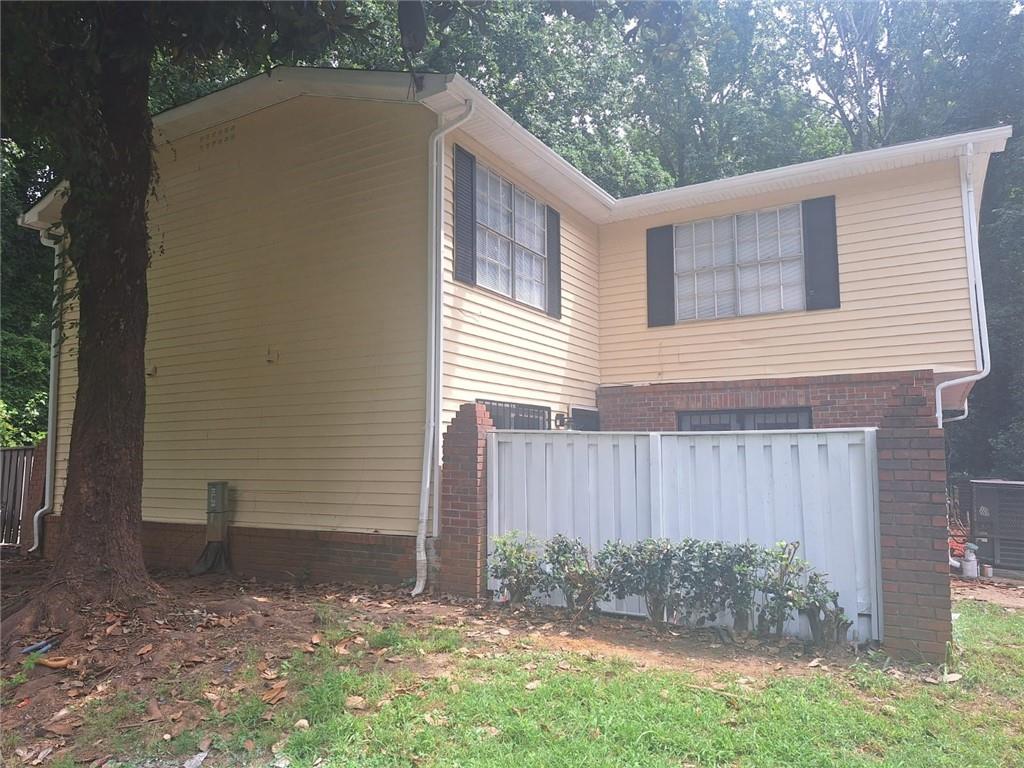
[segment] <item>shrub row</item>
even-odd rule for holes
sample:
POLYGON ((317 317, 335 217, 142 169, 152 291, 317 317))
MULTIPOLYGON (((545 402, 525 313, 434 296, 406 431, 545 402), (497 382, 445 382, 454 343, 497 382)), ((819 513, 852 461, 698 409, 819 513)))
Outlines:
POLYGON ((851 623, 838 604, 838 593, 831 588, 825 575, 813 570, 807 562, 797 557, 799 542, 781 542, 767 549, 751 543, 735 544, 720 541, 648 539, 631 544, 611 540, 593 554, 582 541, 559 534, 542 545, 535 538, 512 532, 495 539, 489 570, 513 606, 535 596, 559 592, 574 620, 596 610, 600 601, 637 596, 643 599, 650 620, 660 626, 670 622, 703 626, 731 613, 734 631, 781 637, 785 622, 799 612, 807 617, 815 644, 825 647, 844 641, 851 623))

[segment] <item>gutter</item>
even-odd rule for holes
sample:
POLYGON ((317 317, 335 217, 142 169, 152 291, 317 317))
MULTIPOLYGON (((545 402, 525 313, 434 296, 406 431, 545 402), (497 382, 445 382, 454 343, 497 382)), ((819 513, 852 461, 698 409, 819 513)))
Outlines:
POLYGON ((415 597, 425 591, 427 580, 426 536, 431 496, 431 483, 433 482, 434 517, 437 521, 439 501, 439 465, 434 456, 439 440, 439 425, 441 409, 441 387, 443 327, 443 265, 442 260, 444 221, 444 136, 470 118, 474 110, 474 101, 466 99, 464 112, 446 125, 440 124, 443 117, 439 118, 439 125, 430 135, 428 149, 428 263, 429 277, 428 308, 427 371, 423 452, 416 541, 416 582, 411 594, 415 597))
MULTIPOLYGON (((61 335, 60 333, 62 268, 63 238, 45 230, 39 230, 40 242, 54 250, 54 317, 51 330, 48 398, 46 464, 44 499, 43 506, 33 514, 33 545, 27 550, 28 554, 40 551, 42 543, 42 517, 53 513, 56 461, 56 427, 61 335)), ((26 226, 23 216, 20 224, 26 226)))
POLYGON ((969 409, 966 397, 964 411, 960 416, 943 419, 942 392, 947 388, 964 384, 972 384, 989 376, 991 365, 986 309, 983 288, 979 246, 978 217, 976 213, 973 171, 974 143, 967 142, 959 156, 962 206, 968 262, 968 280, 975 339, 976 359, 980 355, 981 368, 979 372, 939 383, 936 387, 935 398, 935 414, 938 427, 942 428, 945 423, 964 420, 968 417, 969 409))

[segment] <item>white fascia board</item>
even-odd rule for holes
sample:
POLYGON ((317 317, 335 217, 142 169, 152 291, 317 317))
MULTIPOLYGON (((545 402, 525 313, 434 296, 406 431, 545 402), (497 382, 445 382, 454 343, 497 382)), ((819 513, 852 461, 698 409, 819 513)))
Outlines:
POLYGON ((64 180, 36 202, 33 206, 18 217, 19 226, 29 229, 39 231, 41 237, 55 225, 60 222, 61 212, 70 186, 64 180))
POLYGON ((531 133, 463 77, 457 75, 452 77, 445 92, 423 98, 422 102, 441 116, 463 107, 468 100, 474 103, 474 116, 460 128, 489 150, 506 160, 555 196, 551 203, 568 205, 596 222, 605 221, 616 203, 615 198, 531 133))
POLYGON ((976 155, 1002 151, 1013 130, 1010 126, 996 127, 858 152, 662 191, 617 200, 609 218, 614 221, 662 213, 732 199, 836 180, 956 157, 967 143, 973 143, 976 155))
POLYGON ((332 98, 415 103, 445 90, 452 76, 426 73, 422 75, 423 89, 417 92, 411 74, 399 72, 364 71, 306 67, 288 67, 280 66, 195 100, 156 115, 153 121, 156 140, 172 141, 187 135, 303 95, 332 98))

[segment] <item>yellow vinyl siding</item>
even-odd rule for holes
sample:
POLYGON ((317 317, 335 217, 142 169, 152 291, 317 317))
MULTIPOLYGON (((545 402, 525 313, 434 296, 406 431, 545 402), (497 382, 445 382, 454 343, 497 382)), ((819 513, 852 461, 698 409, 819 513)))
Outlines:
POLYGON ((448 422, 459 405, 482 398, 546 406, 563 413, 569 406, 594 406, 599 376, 598 314, 598 230, 593 223, 516 172, 512 164, 494 156, 459 131, 446 140, 444 278, 444 335, 443 424, 448 422), (476 156, 478 162, 498 173, 540 201, 558 210, 561 220, 562 319, 558 319, 489 290, 455 281, 452 275, 452 170, 454 144, 458 144, 476 156))
POLYGON ((668 381, 720 380, 931 368, 939 372, 974 370, 975 364, 958 171, 954 160, 888 172, 610 224, 601 227, 601 380, 606 385, 668 381), (648 328, 646 312, 646 228, 785 204, 835 194, 842 308, 833 310, 805 311, 679 323, 675 326, 648 328))
MULTIPOLYGON (((147 365, 157 370, 148 378, 143 513, 146 520, 203 523, 207 481, 228 480, 236 492, 235 525, 414 534, 420 475, 424 405, 427 266, 426 145, 437 118, 421 106, 300 97, 235 121, 227 142, 196 134, 159 148, 160 193, 151 207, 152 250, 147 365)), ((62 426, 70 423, 71 378, 62 374, 62 426)), ((65 471, 66 441, 61 440, 59 476, 65 471)))

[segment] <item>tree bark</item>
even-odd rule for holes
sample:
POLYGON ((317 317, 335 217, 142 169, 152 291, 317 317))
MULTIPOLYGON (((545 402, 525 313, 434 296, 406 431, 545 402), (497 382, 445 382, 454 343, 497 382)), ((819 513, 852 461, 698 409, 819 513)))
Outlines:
POLYGON ((70 237, 70 261, 77 275, 78 328, 78 381, 69 451, 67 482, 63 495, 55 580, 67 586, 78 602, 137 602, 153 589, 142 559, 141 522, 145 404, 145 342, 148 310, 147 273, 149 258, 146 207, 152 180, 151 118, 147 107, 152 46, 144 4, 120 4, 104 19, 97 47, 99 66, 96 92, 85 99, 97 106, 89 151, 96 165, 72 176, 63 220, 70 237))

